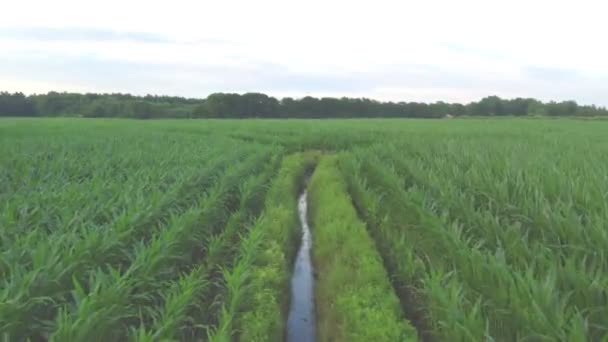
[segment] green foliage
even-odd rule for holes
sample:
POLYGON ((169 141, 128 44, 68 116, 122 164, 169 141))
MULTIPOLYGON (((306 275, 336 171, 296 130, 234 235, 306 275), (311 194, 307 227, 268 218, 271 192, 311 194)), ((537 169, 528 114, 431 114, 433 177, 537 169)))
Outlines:
POLYGON ((22 93, 16 93, 12 94, 7 92, 0 92, 0 116, 13 116, 17 117, 32 116, 36 116, 36 112, 35 107, 33 101, 22 93))

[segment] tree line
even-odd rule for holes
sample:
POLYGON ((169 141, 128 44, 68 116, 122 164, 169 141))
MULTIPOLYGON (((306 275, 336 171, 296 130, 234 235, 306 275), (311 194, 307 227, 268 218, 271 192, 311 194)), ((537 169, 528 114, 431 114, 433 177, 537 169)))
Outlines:
POLYGON ((479 101, 466 104, 439 102, 431 103, 409 102, 384 102, 363 98, 317 98, 313 97, 293 98, 288 97, 279 99, 259 93, 236 94, 230 93, 217 93, 209 95, 206 99, 196 99, 167 96, 136 96, 128 94, 86 94, 50 92, 46 94, 26 96, 22 93, 0 92, 0 116, 31 117, 64 116, 93 117, 120 117, 146 119, 157 118, 438 118, 451 116, 608 116, 608 110, 604 107, 580 105, 574 101, 552 102, 543 102, 530 98, 503 99, 496 96, 485 97, 479 101))

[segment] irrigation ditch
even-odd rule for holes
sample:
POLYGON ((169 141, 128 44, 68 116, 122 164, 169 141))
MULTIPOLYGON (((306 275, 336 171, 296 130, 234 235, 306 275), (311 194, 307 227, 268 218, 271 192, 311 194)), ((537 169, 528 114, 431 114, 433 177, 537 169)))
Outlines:
POLYGON ((312 238, 308 220, 307 190, 305 188, 300 195, 298 201, 298 213, 302 234, 300 246, 296 257, 291 280, 291 299, 287 325, 287 342, 315 342, 315 336, 314 281, 314 269, 311 256, 312 238))
POLYGON ((414 341, 423 335, 412 326, 411 316, 402 311, 403 292, 391 282, 392 275, 386 265, 366 222, 361 217, 349 194, 347 182, 337 164, 337 156, 330 154, 321 154, 317 160, 315 166, 306 172, 297 199, 298 227, 294 234, 300 235, 299 242, 292 249, 297 252, 292 259, 290 279, 289 304, 284 336, 287 342, 343 341, 414 341))

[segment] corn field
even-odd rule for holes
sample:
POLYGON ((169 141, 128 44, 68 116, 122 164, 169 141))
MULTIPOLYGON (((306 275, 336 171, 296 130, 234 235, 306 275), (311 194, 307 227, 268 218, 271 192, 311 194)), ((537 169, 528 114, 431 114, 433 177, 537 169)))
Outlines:
POLYGON ((314 267, 317 341, 608 341, 608 121, 560 119, 364 120, 267 120, 143 121, 84 119, 4 119, 0 121, 0 335, 1 341, 284 341, 290 301, 289 283, 300 238, 297 196, 307 188, 313 241, 312 256, 314 267))

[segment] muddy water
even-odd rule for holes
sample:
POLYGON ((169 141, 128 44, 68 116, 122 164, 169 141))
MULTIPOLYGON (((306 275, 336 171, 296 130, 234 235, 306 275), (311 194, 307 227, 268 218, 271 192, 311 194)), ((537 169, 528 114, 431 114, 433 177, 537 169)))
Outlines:
POLYGON ((315 342, 314 302, 314 294, 313 287, 314 283, 313 272, 313 266, 311 261, 310 250, 312 246, 312 239, 307 217, 307 193, 305 190, 300 196, 298 202, 298 209, 302 232, 301 245, 296 258, 291 284, 291 304, 287 325, 287 342, 315 342))

